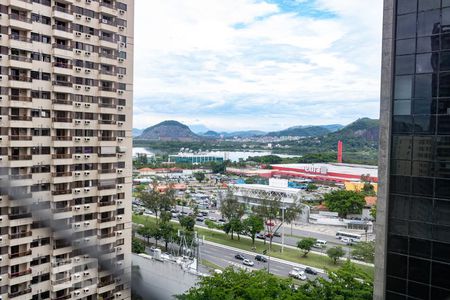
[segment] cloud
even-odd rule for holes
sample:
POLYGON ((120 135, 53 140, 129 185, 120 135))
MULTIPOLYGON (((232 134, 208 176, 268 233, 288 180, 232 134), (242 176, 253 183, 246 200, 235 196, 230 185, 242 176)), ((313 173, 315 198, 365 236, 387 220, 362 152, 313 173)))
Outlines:
POLYGON ((135 51, 135 108, 134 127, 145 127, 166 119, 176 119, 189 124, 202 123, 216 130, 260 129, 271 130, 299 124, 348 123, 360 116, 378 117, 382 7, 381 1, 365 0, 272 0, 188 0, 136 0, 135 51))

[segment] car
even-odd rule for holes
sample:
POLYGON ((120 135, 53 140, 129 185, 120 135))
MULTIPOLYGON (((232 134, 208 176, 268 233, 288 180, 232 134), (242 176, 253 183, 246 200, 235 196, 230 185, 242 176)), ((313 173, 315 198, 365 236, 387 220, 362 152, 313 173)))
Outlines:
POLYGON ((307 278, 304 272, 299 270, 298 268, 294 268, 294 269, 290 271, 288 275, 296 279, 303 280, 307 280, 307 278))
POLYGON ((235 259, 242 260, 246 259, 245 258, 242 254, 236 254, 235 257, 235 259))
POLYGON ((201 222, 205 221, 204 220, 204 218, 202 217, 198 217, 197 216, 196 221, 201 222))
POLYGON ((216 221, 216 218, 214 217, 209 217, 208 219, 211 221, 216 221))
POLYGON ((348 237, 343 237, 341 240, 341 242, 345 243, 347 245, 351 245, 353 244, 351 239, 347 238, 348 237))
POLYGON ((257 233, 255 237, 258 239, 260 239, 265 240, 266 238, 266 236, 265 235, 261 233, 257 233))
POLYGON ((247 259, 244 259, 243 262, 244 265, 249 266, 253 266, 254 264, 251 260, 247 259))
POLYGON ((218 220, 219 223, 226 223, 226 220, 221 218, 221 219, 218 220))
POLYGON ((313 275, 317 275, 318 274, 317 271, 316 271, 313 269, 309 267, 306 267, 304 271, 305 273, 313 275))
POLYGON ((265 262, 267 262, 267 259, 263 256, 260 255, 256 255, 255 258, 256 261, 265 262))

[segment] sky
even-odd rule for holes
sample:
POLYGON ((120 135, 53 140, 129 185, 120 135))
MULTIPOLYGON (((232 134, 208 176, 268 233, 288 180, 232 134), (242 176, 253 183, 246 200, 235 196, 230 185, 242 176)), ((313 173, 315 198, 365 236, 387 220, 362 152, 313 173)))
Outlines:
POLYGON ((278 130, 297 125, 348 124, 360 117, 379 118, 379 101, 381 54, 382 0, 135 0, 134 115, 133 128, 145 128, 165 120, 176 120, 188 125, 201 124, 212 130, 225 131, 257 129, 267 131, 278 130))

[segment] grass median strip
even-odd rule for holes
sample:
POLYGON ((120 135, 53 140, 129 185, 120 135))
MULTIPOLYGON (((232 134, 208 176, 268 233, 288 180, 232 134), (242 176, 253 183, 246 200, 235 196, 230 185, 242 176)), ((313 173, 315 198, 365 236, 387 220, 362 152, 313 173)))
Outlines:
MULTIPOLYGON (((272 245, 272 250, 270 253, 271 256, 290 261, 318 268, 330 270, 335 270, 339 268, 341 264, 333 264, 329 257, 318 255, 310 252, 306 258, 302 256, 300 251, 285 247, 283 252, 281 254, 281 246, 277 245, 272 245)), ((203 228, 195 227, 200 237, 204 237, 206 240, 220 244, 244 250, 250 251, 261 254, 265 250, 269 248, 269 243, 257 240, 255 243, 256 250, 252 251, 252 243, 250 239, 242 239, 238 240, 236 235, 233 240, 224 233, 216 232, 203 228)), ((147 222, 155 223, 156 222, 155 218, 138 215, 133 215, 133 223, 144 224, 147 222)), ((354 264, 359 268, 373 278, 374 268, 369 266, 354 264)), ((179 223, 174 225, 179 229, 179 223)))

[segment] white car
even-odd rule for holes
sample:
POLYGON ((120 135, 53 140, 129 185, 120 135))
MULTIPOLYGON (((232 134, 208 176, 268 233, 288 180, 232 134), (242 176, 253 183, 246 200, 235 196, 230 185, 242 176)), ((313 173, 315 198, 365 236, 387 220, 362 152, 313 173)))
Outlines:
POLYGON ((243 262, 244 265, 249 266, 253 266, 254 264, 251 260, 247 259, 244 259, 243 262))
POLYGON ((289 272, 289 276, 303 281, 307 280, 306 274, 302 271, 301 271, 297 268, 295 268, 289 272))

